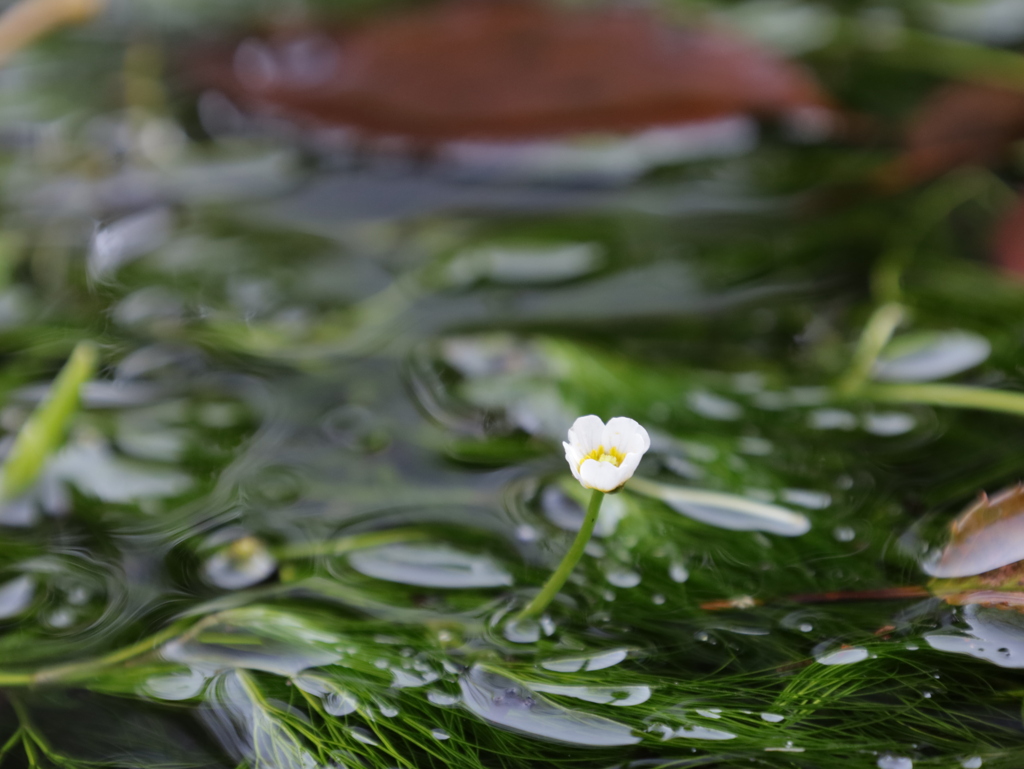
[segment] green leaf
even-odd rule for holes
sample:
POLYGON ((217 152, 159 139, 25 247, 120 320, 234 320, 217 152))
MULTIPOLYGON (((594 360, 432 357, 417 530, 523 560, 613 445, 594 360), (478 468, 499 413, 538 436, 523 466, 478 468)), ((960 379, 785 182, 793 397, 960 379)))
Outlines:
POLYGON ((94 376, 98 355, 95 345, 90 342, 79 342, 55 381, 50 393, 36 409, 22 427, 3 466, 0 481, 0 499, 11 499, 26 491, 34 482, 42 470, 47 459, 62 443, 69 424, 79 406, 79 394, 81 386, 94 376))

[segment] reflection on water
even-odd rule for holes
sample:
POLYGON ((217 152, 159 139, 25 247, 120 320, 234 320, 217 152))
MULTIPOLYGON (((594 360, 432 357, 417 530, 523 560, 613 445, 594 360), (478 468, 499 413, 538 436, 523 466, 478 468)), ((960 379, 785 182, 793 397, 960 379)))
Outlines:
MULTIPOLYGON (((0 757, 37 766, 230 767, 650 767, 759 764, 783 767, 1019 766, 1021 665, 1019 480, 1024 438, 1018 416, 872 396, 902 387, 1020 390, 1021 290, 978 263, 984 229, 1017 171, 972 175, 879 199, 867 180, 898 127, 885 122, 925 96, 920 76, 888 74, 884 90, 859 82, 883 54, 838 38, 848 22, 902 30, 906 18, 861 17, 834 3, 756 1, 705 9, 714 20, 791 53, 821 52, 822 77, 851 101, 849 131, 791 106, 716 103, 629 129, 522 137, 458 134, 429 149, 381 132, 361 139, 344 125, 297 125, 211 90, 193 94, 163 42, 167 10, 144 3, 27 52, 0 73, 3 221, 0 236, 1 453, 6 454, 78 340, 96 342, 102 362, 30 489, 0 503, 0 757), (559 444, 574 418, 628 414, 648 427, 653 446, 629 485, 607 499, 580 565, 543 616, 516 621, 581 527, 587 496, 566 471, 559 444), (852 357, 883 285, 909 308, 850 397, 833 387, 852 357)), ((329 33, 244 38, 227 65, 247 93, 281 87, 327 94, 350 52, 329 33)), ((171 47, 186 52, 215 12, 251 19, 252 8, 188 4, 171 47)), ((745 99, 761 100, 777 70, 738 72, 745 99)), ((691 44, 734 67, 733 44, 687 32, 691 44)), ((587 82, 575 80, 544 109, 590 97, 587 82)), ((450 75, 473 77, 479 63, 462 53, 450 75)), ((674 93, 703 85, 665 72, 674 93)), ((799 80, 810 76, 772 54, 760 53, 799 80)))

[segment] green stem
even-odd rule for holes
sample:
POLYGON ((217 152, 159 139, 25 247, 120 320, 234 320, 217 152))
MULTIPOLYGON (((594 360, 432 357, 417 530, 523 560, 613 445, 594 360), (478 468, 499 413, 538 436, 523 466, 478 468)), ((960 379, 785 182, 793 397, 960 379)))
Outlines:
POLYGON ((98 357, 97 348, 91 342, 83 341, 78 344, 55 380, 49 393, 22 426, 0 470, 0 500, 11 500, 26 491, 35 481, 42 471, 49 456, 59 448, 69 425, 79 407, 79 394, 82 387, 95 373, 98 357))
POLYGON ((604 496, 604 492, 594 489, 592 493, 583 523, 574 541, 558 567, 541 590, 533 599, 516 617, 517 622, 536 616, 544 611, 560 590, 579 561, 592 535, 604 496))
POLYGON ((904 316, 903 308, 899 303, 891 302, 882 305, 875 310, 862 332, 849 367, 836 384, 836 392, 842 396, 849 396, 858 392, 864 385, 870 375, 879 355, 892 336, 904 316))
POLYGON ((961 408, 968 408, 1024 416, 1024 393, 998 390, 987 388, 953 384, 893 384, 889 385, 870 385, 857 394, 869 400, 894 403, 917 404, 961 408))
POLYGON ((66 683, 91 677, 106 668, 153 651, 167 642, 176 638, 188 638, 207 626, 212 618, 207 617, 186 631, 181 623, 176 623, 153 635, 146 637, 138 642, 100 657, 73 663, 42 668, 34 672, 18 673, 0 671, 0 687, 20 687, 58 683, 66 683))

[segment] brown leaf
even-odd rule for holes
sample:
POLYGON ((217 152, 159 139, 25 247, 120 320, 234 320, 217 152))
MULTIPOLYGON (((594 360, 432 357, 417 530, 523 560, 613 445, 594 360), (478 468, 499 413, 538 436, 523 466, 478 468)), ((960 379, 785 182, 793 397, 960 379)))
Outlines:
POLYGON ((1016 202, 1001 218, 996 226, 993 237, 992 249, 996 262, 1008 273, 1019 276, 1024 277, 1024 198, 1019 198, 1016 202))
POLYGON ((300 123, 351 127, 368 134, 401 137, 421 146, 459 138, 513 140, 585 132, 631 131, 655 125, 675 124, 737 114, 774 115, 810 109, 824 113, 830 102, 808 72, 723 31, 670 26, 642 8, 563 9, 530 0, 497 2, 458 0, 377 19, 349 32, 294 30, 246 40, 232 50, 194 58, 193 67, 198 83, 221 89, 247 110, 281 116, 300 123))
POLYGON ((1011 143, 1024 135, 1024 93, 976 83, 954 83, 942 87, 930 96, 911 119, 906 134, 906 149, 900 157, 881 172, 883 185, 896 188, 912 185, 938 176, 958 166, 968 164, 994 165, 1004 158, 1011 143))
POLYGON ((959 578, 981 575, 1024 559, 1024 486, 1018 484, 990 498, 984 493, 955 519, 950 527, 950 540, 936 560, 925 565, 925 569, 932 577, 959 578))

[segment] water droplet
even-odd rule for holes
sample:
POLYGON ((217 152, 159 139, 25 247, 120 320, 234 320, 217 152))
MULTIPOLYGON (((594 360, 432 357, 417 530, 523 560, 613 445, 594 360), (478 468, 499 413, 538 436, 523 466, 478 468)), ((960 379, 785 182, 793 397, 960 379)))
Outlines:
POLYGON ((764 721, 772 723, 777 723, 783 721, 785 717, 781 715, 772 713, 765 712, 760 714, 760 716, 764 721))
POLYGON ((656 605, 661 605, 665 604, 666 600, 665 596, 659 593, 660 594, 654 594, 651 598, 652 602, 656 605))
POLYGON ((415 671, 393 668, 392 671, 394 678, 392 685, 395 688, 415 688, 426 685, 435 681, 439 678, 439 674, 432 670, 421 670, 415 671))
POLYGON ((840 542, 849 542, 854 540, 856 536, 855 530, 849 526, 838 526, 833 529, 833 537, 840 542))
POLYGON ((799 747, 795 747, 791 741, 787 741, 784 746, 778 747, 766 747, 764 750, 768 752, 777 752, 800 753, 805 752, 805 748, 799 747))
POLYGON ((263 582, 277 570, 277 562, 263 541, 236 528, 230 528, 217 533, 208 538, 202 545, 203 550, 218 549, 203 563, 203 576, 210 583, 218 587, 233 590, 245 588, 263 582))
POLYGON ((45 621, 50 627, 57 629, 64 629, 69 627, 74 623, 77 618, 76 613, 69 608, 65 607, 56 610, 46 616, 45 621))
POLYGON ((719 741, 734 739, 736 735, 727 731, 703 726, 681 726, 674 729, 660 724, 651 729, 661 733, 662 741, 673 739, 685 739, 719 741))
POLYGON ((333 681, 323 676, 308 674, 304 674, 293 677, 292 681, 299 688, 306 692, 320 697, 325 711, 331 715, 339 717, 349 715, 357 709, 358 703, 354 696, 333 681))
POLYGON ((868 650, 862 647, 849 647, 830 652, 816 657, 818 663, 826 665, 841 665, 858 663, 868 658, 869 654, 868 650))
POLYGON ((669 575, 672 580, 677 583, 685 583, 689 577, 689 572, 683 563, 675 562, 670 565, 669 571, 669 575))
POLYGON ((435 739, 440 740, 446 740, 450 738, 449 733, 444 730, 440 728, 431 728, 431 734, 435 739))
POLYGON ((205 688, 208 678, 196 668, 184 674, 175 674, 163 676, 155 676, 147 679, 141 687, 144 694, 166 701, 180 701, 189 699, 199 696, 205 688))
POLYGON ((399 714, 399 709, 392 706, 382 704, 377 707, 382 716, 389 718, 393 718, 399 714))
POLYGON ((716 719, 721 719, 721 708, 710 708, 708 709, 697 709, 694 711, 698 714, 707 718, 716 719))
POLYGON ((857 428, 857 416, 848 411, 834 408, 822 408, 811 411, 809 417, 809 425, 812 429, 821 430, 842 430, 849 431, 857 428))
POLYGON ((641 583, 641 575, 634 571, 626 569, 620 569, 616 568, 607 572, 605 576, 606 580, 613 585, 620 588, 626 589, 635 587, 641 583))
POLYGON ((538 531, 534 527, 524 523, 516 528, 516 538, 522 542, 535 542, 539 535, 538 531))
POLYGON ((805 623, 801 623, 798 627, 801 632, 808 633, 813 631, 814 627, 811 623, 805 623))
POLYGON ((457 695, 435 690, 431 690, 427 692, 427 700, 434 704, 441 706, 450 706, 458 704, 461 700, 461 696, 457 695))
POLYGON ((878 412, 865 415, 862 423, 866 432, 883 437, 893 437, 905 434, 913 430, 916 425, 916 420, 912 415, 900 412, 878 412))
POLYGON ((350 727, 350 732, 353 738, 362 743, 373 746, 380 746, 379 742, 373 734, 367 730, 360 727, 350 727))
POLYGON ((738 419, 742 416, 742 407, 736 402, 707 391, 694 391, 687 394, 687 402, 691 410, 703 417, 714 420, 725 421, 732 421, 738 419))
POLYGON ((541 636, 541 626, 539 622, 529 619, 518 621, 512 619, 505 623, 502 628, 502 634, 508 640, 514 643, 521 643, 525 644, 537 642, 541 636))
POLYGON ((890 754, 884 754, 876 760, 876 766, 880 769, 913 769, 913 762, 910 758, 897 756, 890 754))
POLYGON ((784 502, 802 507, 806 509, 818 510, 827 508, 831 505, 832 499, 829 493, 805 489, 789 488, 782 491, 781 495, 784 502))
POLYGON ((967 757, 961 760, 961 767, 964 769, 980 769, 984 763, 980 756, 973 756, 971 757, 967 757))

